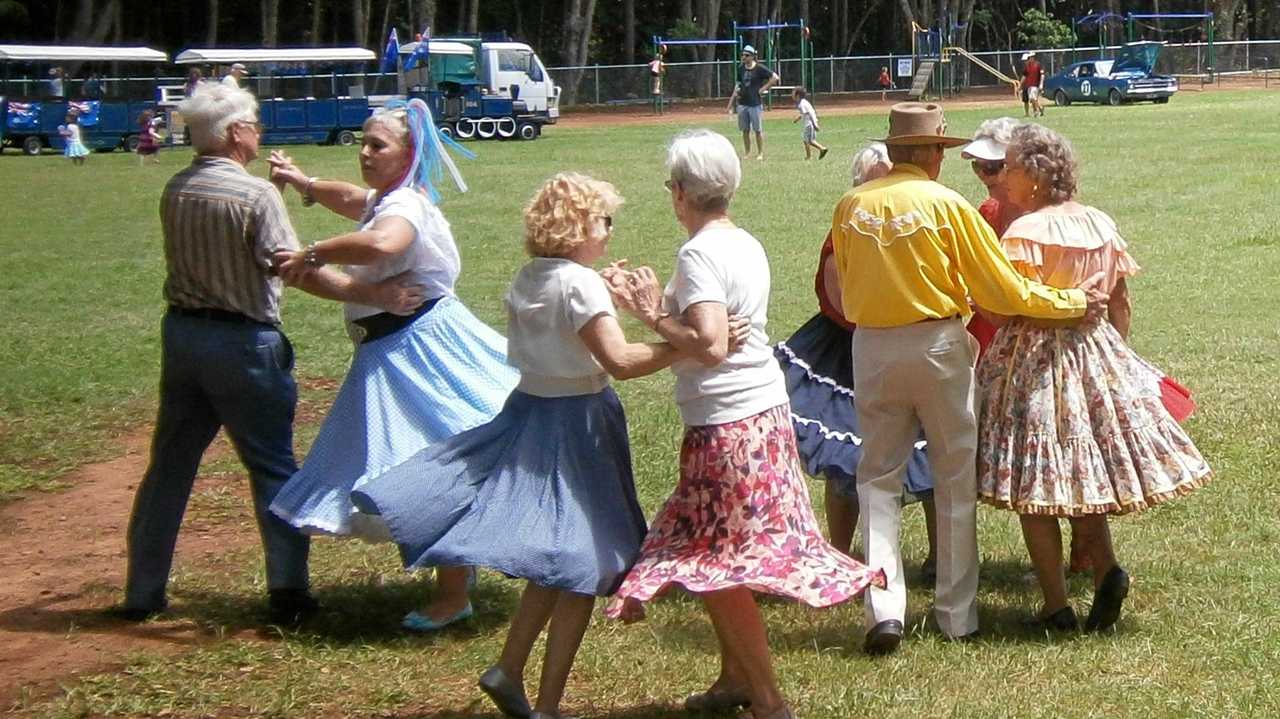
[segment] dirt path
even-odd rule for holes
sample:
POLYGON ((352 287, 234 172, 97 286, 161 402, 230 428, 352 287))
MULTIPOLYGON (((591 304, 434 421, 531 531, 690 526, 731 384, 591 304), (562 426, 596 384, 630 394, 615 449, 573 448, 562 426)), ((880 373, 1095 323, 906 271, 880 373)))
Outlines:
MULTIPOLYGON (((118 602, 125 572, 125 532, 135 487, 145 470, 151 429, 145 426, 121 438, 124 454, 110 461, 83 466, 63 479, 71 489, 60 493, 37 494, 0 508, 0 629, 0 713, 20 702, 24 694, 43 694, 56 687, 58 681, 119 665, 129 653, 140 651, 174 653, 214 639, 212 632, 189 620, 156 621, 138 625, 107 618, 102 610, 118 602)), ((236 502, 236 509, 202 517, 200 511, 189 511, 179 539, 175 567, 214 562, 231 549, 258 542, 256 532, 240 527, 253 521, 242 509, 247 502, 236 502)), ((240 475, 221 475, 198 479, 196 492, 227 491, 247 495, 247 484, 240 475)), ((205 458, 226 455, 231 449, 219 438, 205 458)))

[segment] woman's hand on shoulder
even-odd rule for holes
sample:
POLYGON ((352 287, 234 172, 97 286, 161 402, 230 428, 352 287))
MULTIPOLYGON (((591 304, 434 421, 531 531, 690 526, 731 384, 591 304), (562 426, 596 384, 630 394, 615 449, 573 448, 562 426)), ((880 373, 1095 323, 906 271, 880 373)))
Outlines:
POLYGON ((298 286, 315 268, 307 264, 304 250, 276 250, 272 255, 272 266, 279 277, 289 286, 298 286))

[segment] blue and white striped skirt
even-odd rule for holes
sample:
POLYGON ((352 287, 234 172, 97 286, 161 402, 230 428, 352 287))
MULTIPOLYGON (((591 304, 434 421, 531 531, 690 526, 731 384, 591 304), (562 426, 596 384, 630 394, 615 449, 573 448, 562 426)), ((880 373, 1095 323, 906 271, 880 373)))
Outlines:
POLYGON ((65 143, 64 152, 64 156, 70 158, 84 157, 90 154, 86 146, 81 141, 70 141, 65 143))
POLYGON ((625 415, 621 404, 611 387, 597 393, 549 398, 513 391, 502 411, 490 422, 424 450, 401 465, 369 480, 352 498, 363 511, 382 514, 408 568, 443 566, 482 566, 547 587, 602 596, 614 592, 636 559, 647 529, 635 490, 625 415))
POLYGON ((279 492, 270 507, 274 513, 305 532, 360 536, 367 539, 388 539, 380 520, 355 513, 349 496, 371 476, 396 465, 430 445, 490 420, 499 410, 519 379, 518 371, 506 363, 506 339, 475 317, 457 298, 445 297, 407 328, 357 347, 352 365, 302 467, 279 492))

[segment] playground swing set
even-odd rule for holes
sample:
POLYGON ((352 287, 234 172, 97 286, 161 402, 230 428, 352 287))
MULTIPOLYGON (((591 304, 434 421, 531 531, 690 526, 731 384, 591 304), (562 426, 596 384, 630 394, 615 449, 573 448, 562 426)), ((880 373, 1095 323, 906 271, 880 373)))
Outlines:
MULTIPOLYGON (((805 86, 810 92, 814 91, 816 74, 814 49, 811 28, 802 19, 792 22, 770 22, 759 24, 740 24, 735 20, 732 24, 732 38, 709 38, 679 39, 654 36, 652 41, 655 53, 665 59, 670 47, 685 46, 734 46, 735 56, 729 63, 737 63, 743 47, 750 44, 758 50, 758 61, 784 79, 772 87, 770 93, 764 98, 767 107, 772 108, 774 93, 789 93, 799 86, 805 86), (799 57, 783 57, 783 48, 787 45, 782 34, 789 31, 799 31, 799 57), (797 62, 799 66, 798 83, 789 71, 784 71, 784 66, 797 62)), ((660 113, 665 102, 663 94, 658 92, 654 98, 655 110, 660 113)))

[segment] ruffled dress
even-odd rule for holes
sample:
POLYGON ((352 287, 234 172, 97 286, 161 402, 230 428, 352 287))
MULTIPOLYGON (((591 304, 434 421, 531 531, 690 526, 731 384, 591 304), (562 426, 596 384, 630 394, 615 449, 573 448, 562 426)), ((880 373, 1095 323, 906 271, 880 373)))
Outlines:
MULTIPOLYGON (((804 324, 789 338, 775 344, 774 353, 784 374, 790 402, 790 418, 794 428, 798 454, 808 475, 826 480, 830 489, 845 497, 856 497, 856 468, 861 456, 861 439, 854 403, 852 345, 854 327, 829 303, 822 268, 834 251, 829 233, 821 249, 815 280, 815 289, 820 311, 804 324)), ((925 440, 921 438, 916 444, 910 458, 904 486, 906 500, 925 498, 932 492, 933 482, 927 461, 925 440)))
MULTIPOLYGON (((1104 317, 1092 317, 1072 326, 1015 318, 1000 330, 976 374, 980 395, 978 490, 981 501, 1024 514, 1071 517, 1105 513, 1119 514, 1140 510, 1192 491, 1209 480, 1212 471, 1188 435, 1162 402, 1160 374, 1132 350, 1104 317)), ((1055 287, 1075 287, 1098 272, 1105 273, 1105 291, 1139 270, 1111 218, 1097 209, 1071 203, 1025 215, 1012 223, 1002 239, 1005 250, 1020 273, 1055 287)))
MULTIPOLYGON (((364 485, 368 478, 400 463, 426 447, 490 420, 501 408, 520 376, 506 361, 506 339, 476 317, 451 292, 460 267, 450 228, 439 210, 416 188, 395 190, 369 209, 361 228, 368 228, 384 216, 402 216, 415 227, 415 241, 407 251, 383 265, 352 267, 347 271, 367 281, 377 281, 408 270, 436 296, 411 323, 388 335, 356 345, 353 362, 303 464, 272 501, 271 511, 302 531, 315 534, 352 535, 375 542, 390 539, 383 518, 357 511, 351 500, 352 491, 364 485)), ((377 309, 348 305, 348 321, 376 313, 377 309)))
POLYGON ((75 158, 84 157, 90 155, 89 151, 82 141, 82 128, 77 124, 74 123, 60 127, 60 133, 64 139, 64 156, 68 158, 75 158))

